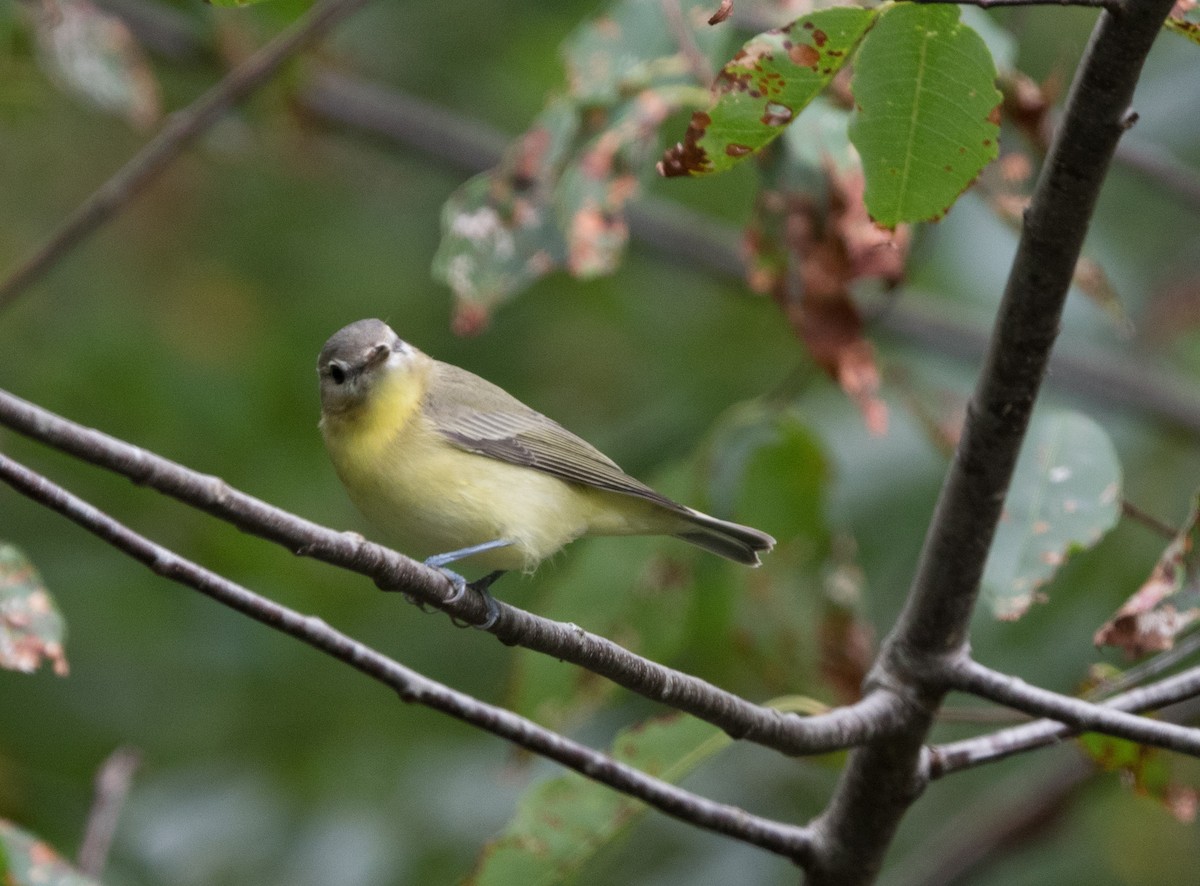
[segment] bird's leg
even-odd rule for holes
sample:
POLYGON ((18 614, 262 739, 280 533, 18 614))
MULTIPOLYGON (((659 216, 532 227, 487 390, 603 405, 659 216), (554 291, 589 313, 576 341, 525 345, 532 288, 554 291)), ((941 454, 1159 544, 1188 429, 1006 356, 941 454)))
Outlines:
POLYGON ((451 603, 457 602, 469 589, 479 593, 488 607, 488 617, 484 623, 475 626, 482 630, 488 630, 495 624, 500 615, 499 606, 487 590, 506 570, 496 570, 472 582, 468 583, 462 575, 445 567, 446 565, 476 554, 513 544, 505 538, 490 541, 429 557, 424 561, 425 565, 438 570, 448 578, 455 589, 455 594, 446 602, 451 603))

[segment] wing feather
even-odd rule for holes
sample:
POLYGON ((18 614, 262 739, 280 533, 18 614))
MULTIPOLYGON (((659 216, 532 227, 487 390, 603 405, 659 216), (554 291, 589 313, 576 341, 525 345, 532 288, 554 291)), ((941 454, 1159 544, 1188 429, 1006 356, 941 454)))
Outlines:
POLYGON ((587 442, 489 382, 455 366, 437 362, 424 409, 438 430, 449 442, 467 451, 541 471, 567 481, 648 500, 683 514, 686 509, 628 475, 614 462, 587 442))

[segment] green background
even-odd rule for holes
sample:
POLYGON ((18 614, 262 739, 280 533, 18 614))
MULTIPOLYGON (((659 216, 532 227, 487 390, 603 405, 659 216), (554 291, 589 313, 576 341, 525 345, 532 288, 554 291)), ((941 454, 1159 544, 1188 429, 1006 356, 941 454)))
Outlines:
MULTIPOLYGON (((449 294, 429 277, 441 204, 465 176, 432 158, 324 130, 289 114, 286 88, 294 69, 211 132, 127 210, 0 316, 0 386, 75 420, 151 449, 310 519, 370 534, 339 488, 317 435, 315 356, 328 334, 358 317, 380 316, 429 353, 484 375, 597 444, 631 472, 698 506, 705 504, 705 445, 719 416, 737 403, 781 387, 799 389, 794 408, 832 465, 823 520, 856 543, 868 618, 884 634, 903 599, 944 465, 891 385, 892 433, 873 440, 854 409, 806 360, 774 306, 731 281, 636 246, 615 276, 582 284, 554 274, 501 310, 480 338, 453 338, 449 294)), ((525 786, 558 770, 445 717, 411 705, 306 648, 157 577, 56 516, 0 488, 0 536, 22 547, 41 571, 67 618, 70 678, 0 672, 0 813, 72 854, 88 810, 95 767, 120 744, 144 754, 105 879, 110 884, 371 884, 452 882, 469 871, 478 848, 505 824, 525 786)), ((318 616, 439 681, 503 704, 538 694, 529 679, 575 683, 570 666, 538 661, 376 591, 368 581, 286 553, 155 494, 0 431, 0 447, 166 545, 280 602, 318 616)), ((516 134, 562 82, 556 46, 594 7, 590 2, 373 4, 339 30, 325 54, 387 87, 414 93, 516 134)), ((56 90, 37 67, 14 5, 0 3, 0 269, 13 266, 146 138, 56 90)), ((1090 781, 1051 824, 976 870, 970 883, 1174 883, 1200 866, 1197 833, 1106 775, 1090 781)), ((1125 522, 1094 551, 1072 563, 1051 588, 1051 600, 1015 624, 978 619, 973 646, 982 661, 1058 690, 1073 691, 1096 659, 1091 633, 1147 574, 1163 542, 1125 522)), ((802 663, 778 673, 746 661, 738 638, 774 618, 781 601, 802 615, 813 611, 819 571, 794 544, 789 555, 809 565, 764 606, 738 576, 696 560, 707 594, 670 596, 638 635, 648 647, 661 630, 667 659, 760 701, 784 691, 831 699, 802 663)), ((1192 277, 1200 249, 1195 210, 1125 170, 1108 182, 1087 250, 1111 275, 1135 321, 1151 330, 1159 288, 1192 277)), ((581 883, 794 883, 798 873, 783 860, 653 814, 598 856, 581 883)), ((1015 239, 970 195, 915 247, 907 297, 982 331, 992 315, 1015 239)), ((966 836, 970 811, 1031 797, 1075 754, 1062 747, 935 783, 904 822, 883 883, 923 882, 920 866, 966 836)), ((605 631, 642 611, 629 586, 658 544, 603 540, 578 543, 529 580, 509 577, 496 592, 519 605, 605 631)), ((1200 477, 1195 437, 1097 400, 1051 394, 1108 426, 1124 464, 1128 496, 1168 521, 1181 520, 1200 477)), ((821 809, 836 777, 836 760, 794 761, 754 746, 727 750, 684 784, 765 815, 801 822, 821 809)), ((1135 135, 1200 166, 1195 46, 1165 34, 1146 68, 1135 135)), ((1192 320, 1177 324, 1171 340, 1122 339, 1097 307, 1073 297, 1062 347, 1133 356, 1194 376, 1200 354, 1192 320)), ((1007 18, 1021 33, 1020 63, 1035 76, 1069 76, 1093 19, 1086 11, 1049 9, 1007 18)), ((884 377, 967 392, 976 366, 878 331, 884 377)), ((750 209, 752 169, 700 182, 652 182, 652 190, 738 224, 750 209)), ((197 3, 178 7, 205 31, 256 44, 289 17, 288 5, 213 11, 197 3)), ((657 707, 619 693, 560 724, 595 747, 657 707)), ((218 71, 203 64, 155 60, 169 108, 180 108, 215 80, 218 71)))

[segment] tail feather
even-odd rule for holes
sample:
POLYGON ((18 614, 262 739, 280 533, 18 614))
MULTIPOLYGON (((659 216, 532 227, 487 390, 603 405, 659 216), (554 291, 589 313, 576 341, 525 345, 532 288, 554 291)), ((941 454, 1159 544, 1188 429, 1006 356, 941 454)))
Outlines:
POLYGON ((712 517, 688 508, 686 517, 690 525, 685 529, 674 534, 678 538, 730 560, 753 567, 762 565, 758 553, 770 551, 775 544, 775 539, 769 535, 750 527, 712 517))

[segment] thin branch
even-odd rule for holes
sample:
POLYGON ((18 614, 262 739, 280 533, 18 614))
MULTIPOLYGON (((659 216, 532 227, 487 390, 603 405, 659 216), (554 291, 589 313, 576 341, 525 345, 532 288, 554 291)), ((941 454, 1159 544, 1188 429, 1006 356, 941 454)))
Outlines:
POLYGON ((885 741, 872 742, 852 752, 827 810, 815 821, 815 857, 809 873, 811 885, 866 883, 875 878, 899 822, 924 785, 922 743, 943 696, 935 662, 963 655, 983 569, 1029 420, 1061 321, 1062 311, 1094 207, 1120 137, 1126 131, 1134 89, 1146 57, 1174 0, 1142 0, 1115 14, 1103 12, 1073 83, 1063 119, 1042 169, 1024 224, 986 359, 924 545, 914 581, 895 629, 886 639, 870 679, 874 684, 908 689, 911 706, 904 730, 885 741))
POLYGON ((1179 533, 1178 529, 1137 506, 1127 499, 1122 498, 1121 503, 1122 515, 1140 524, 1168 540, 1174 539, 1179 533))
POLYGON ((1132 667, 1112 678, 1101 682, 1084 696, 1089 700, 1094 700, 1122 692, 1146 680, 1172 669, 1182 661, 1200 650, 1200 632, 1195 632, 1176 642, 1174 646, 1132 667))
POLYGON ((134 748, 120 747, 106 758, 96 775, 93 801, 77 857, 78 869, 87 877, 99 880, 104 871, 119 817, 129 791, 133 777, 141 762, 140 754, 134 748))
POLYGON ((1164 749, 1200 756, 1200 730, 1146 718, 1114 709, 1109 705, 1103 705, 1068 696, 1033 686, 1015 677, 996 671, 968 658, 962 658, 945 668, 946 685, 952 689, 973 694, 1031 715, 1054 719, 1080 732, 1097 732, 1164 749))
POLYGON ((687 21, 679 0, 660 0, 660 6, 667 24, 685 59, 693 77, 704 87, 710 86, 715 78, 711 64, 698 45, 691 27, 687 21))
MULTIPOLYGON (((291 551, 367 575, 383 590, 400 591, 470 624, 482 624, 488 619, 487 605, 474 593, 458 599, 445 575, 352 533, 335 532, 233 489, 216 477, 203 475, 137 447, 72 422, 0 390, 0 424, 187 503, 255 535, 283 545, 291 551)), ((519 645, 586 668, 652 700, 666 704, 713 723, 733 737, 746 739, 791 754, 821 753, 858 744, 891 728, 899 717, 895 699, 883 692, 873 693, 853 705, 808 718, 756 705, 695 677, 642 658, 612 642, 575 626, 548 620, 499 601, 501 616, 489 630, 507 645, 519 645)))
POLYGON ((324 0, 235 69, 215 86, 185 109, 170 115, 159 133, 72 213, 47 240, 0 284, 0 311, 13 301, 77 244, 94 232, 126 205, 179 155, 189 143, 217 122, 229 108, 265 82, 290 58, 308 43, 321 37, 342 20, 364 5, 369 0, 324 0))
POLYGON ((228 607, 303 642, 395 690, 403 701, 425 705, 557 762, 589 778, 642 801, 675 818, 803 862, 809 852, 808 830, 755 816, 737 807, 717 803, 641 772, 504 709, 489 705, 403 666, 315 618, 284 607, 190 561, 136 533, 93 506, 0 453, 0 478, 19 492, 61 514, 171 581, 193 588, 228 607))
MULTIPOLYGON (((1007 758, 1016 754, 1058 743, 1077 734, 1078 730, 1057 721, 1039 720, 1027 724, 1003 730, 987 735, 927 748, 922 765, 928 777, 934 779, 966 769, 1007 758)), ((1114 711, 1137 712, 1159 709, 1200 696, 1200 666, 1165 679, 1159 683, 1115 696, 1103 703, 1103 707, 1114 711)))
POLYGON ((966 806, 958 808, 943 827, 925 836, 889 874, 888 881, 891 886, 948 886, 970 882, 993 863, 1003 857, 1003 852, 1032 840, 1045 839, 1048 828, 1063 812, 1097 769, 1076 752, 1032 772, 1024 771, 981 793, 966 806))

